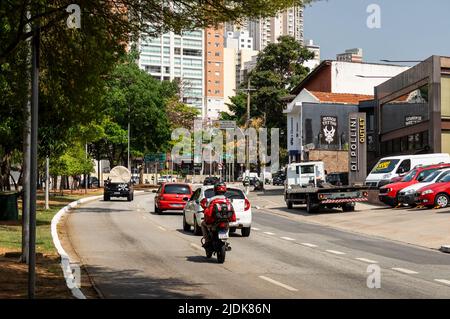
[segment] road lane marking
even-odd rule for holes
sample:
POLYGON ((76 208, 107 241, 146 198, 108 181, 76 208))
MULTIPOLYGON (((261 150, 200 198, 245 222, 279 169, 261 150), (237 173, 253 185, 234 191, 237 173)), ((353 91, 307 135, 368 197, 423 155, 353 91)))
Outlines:
POLYGON ((318 246, 313 244, 307 243, 301 243, 301 245, 302 245, 313 248, 313 247, 317 247, 318 246))
POLYGON ((345 253, 339 251, 331 250, 326 250, 327 252, 338 255, 345 255, 345 253))
POLYGON ((364 258, 354 258, 357 260, 369 263, 370 264, 374 264, 379 262, 370 259, 364 258))
POLYGON ((393 270, 407 274, 418 274, 418 272, 407 269, 401 268, 390 268, 393 270))
POLYGON ((264 232, 264 234, 271 235, 275 235, 275 233, 269 232, 264 232))
POLYGON ((440 279, 433 279, 437 282, 443 283, 449 285, 450 285, 450 280, 440 279))
POLYGON ((164 227, 160 226, 158 226, 159 229, 163 231, 167 231, 166 230, 164 227))
POLYGON ((194 243, 190 243, 190 245, 196 249, 201 250, 202 250, 204 249, 200 246, 194 243))
POLYGON ((288 237, 282 237, 280 238, 286 240, 291 241, 295 241, 295 239, 288 237))
POLYGON ((260 229, 261 228, 252 227, 252 230, 259 231, 260 229))
POLYGON ((260 276, 258 277, 273 284, 281 287, 286 289, 290 291, 297 291, 299 290, 292 287, 275 280, 267 277, 265 276, 260 276))

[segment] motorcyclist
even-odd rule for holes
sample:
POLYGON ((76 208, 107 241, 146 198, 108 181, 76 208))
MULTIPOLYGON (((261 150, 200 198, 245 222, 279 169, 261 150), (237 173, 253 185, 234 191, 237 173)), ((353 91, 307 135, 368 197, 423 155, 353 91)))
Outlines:
POLYGON ((214 196, 209 199, 209 203, 207 207, 204 211, 204 218, 201 224, 204 242, 203 247, 206 247, 209 243, 209 238, 208 234, 209 230, 215 221, 214 211, 214 207, 217 205, 226 206, 229 211, 232 211, 232 215, 229 219, 229 222, 233 222, 236 221, 236 216, 231 202, 225 195, 227 188, 225 183, 221 182, 214 185, 214 196))

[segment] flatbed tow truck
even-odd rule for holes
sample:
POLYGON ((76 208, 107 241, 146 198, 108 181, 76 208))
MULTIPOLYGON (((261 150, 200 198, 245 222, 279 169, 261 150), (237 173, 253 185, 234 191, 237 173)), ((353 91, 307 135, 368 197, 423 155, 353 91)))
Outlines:
POLYGON ((305 162, 303 163, 297 163, 289 164, 286 169, 286 178, 284 194, 284 198, 288 209, 292 209, 294 204, 306 204, 308 214, 318 213, 323 208, 333 208, 340 207, 345 212, 350 212, 355 210, 355 206, 357 202, 368 202, 368 187, 355 185, 337 186, 325 183, 325 171, 323 162, 305 162))

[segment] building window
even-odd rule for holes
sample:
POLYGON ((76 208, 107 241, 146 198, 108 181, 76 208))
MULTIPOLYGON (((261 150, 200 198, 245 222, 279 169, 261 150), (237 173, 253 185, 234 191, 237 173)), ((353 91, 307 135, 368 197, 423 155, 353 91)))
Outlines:
POLYGON ((170 73, 170 67, 166 67, 168 66, 164 67, 165 73, 170 73))
POLYGON ((220 76, 220 72, 217 72, 216 70, 215 74, 216 76, 220 76))
POLYGON ((215 90, 215 94, 219 94, 220 92, 220 90, 215 90))
POLYGON ((174 54, 177 55, 181 55, 181 48, 177 47, 175 47, 174 50, 174 54))
POLYGON ((220 52, 215 52, 215 56, 218 56, 216 57, 220 56, 220 52))
POLYGON ((192 49, 183 49, 183 55, 188 56, 202 56, 202 50, 192 49))
POLYGON ((161 73, 161 66, 146 66, 146 71, 154 73, 161 73))

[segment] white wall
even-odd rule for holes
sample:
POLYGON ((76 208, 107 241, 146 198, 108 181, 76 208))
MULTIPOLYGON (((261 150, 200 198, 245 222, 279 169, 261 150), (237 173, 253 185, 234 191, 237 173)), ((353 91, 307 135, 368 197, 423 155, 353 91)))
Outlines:
POLYGON ((408 67, 372 64, 360 63, 340 62, 336 61, 332 63, 332 93, 347 93, 371 95, 374 95, 374 87, 379 85, 410 68, 408 67), (359 77, 356 75, 361 75, 369 78, 359 77))

